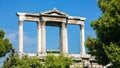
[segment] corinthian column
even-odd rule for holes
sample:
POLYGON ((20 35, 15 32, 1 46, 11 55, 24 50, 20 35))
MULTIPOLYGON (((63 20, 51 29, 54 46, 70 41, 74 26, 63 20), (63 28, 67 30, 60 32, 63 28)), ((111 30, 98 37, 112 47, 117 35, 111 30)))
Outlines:
POLYGON ((37 22, 38 34, 38 48, 37 53, 38 51, 38 57, 41 53, 41 22, 39 22, 41 21, 37 22))
POLYGON ((23 52, 23 21, 21 20, 19 20, 19 42, 18 40, 19 44, 19 55, 22 56, 23 52))
POLYGON ((41 34, 41 42, 42 40, 41 44, 42 42, 41 46, 42 54, 46 54, 46 22, 42 22, 41 28, 42 26, 41 31, 42 31, 41 34))
POLYGON ((18 53, 20 57, 22 56, 23 52, 23 22, 25 19, 25 13, 17 13, 17 14, 19 18, 18 27, 19 27, 18 30, 19 31, 18 34, 19 35, 18 38, 18 44, 19 42, 18 47, 19 51, 18 49, 19 53, 18 53))
POLYGON ((84 55, 85 55, 85 47, 84 42, 85 44, 84 40, 85 42, 84 30, 84 24, 82 24, 80 25, 81 35, 81 54, 84 55))
POLYGON ((64 54, 68 54, 68 45, 67 32, 67 24, 63 22, 62 21, 60 28, 60 52, 64 54))

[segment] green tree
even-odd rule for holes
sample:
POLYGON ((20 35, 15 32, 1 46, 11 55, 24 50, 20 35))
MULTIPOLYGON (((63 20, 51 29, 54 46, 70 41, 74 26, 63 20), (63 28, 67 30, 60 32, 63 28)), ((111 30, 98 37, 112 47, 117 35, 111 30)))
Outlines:
POLYGON ((6 37, 5 39, 5 32, 4 31, 0 29, 0 57, 6 56, 4 55, 9 52, 10 52, 11 48, 12 50, 12 45, 6 37))
POLYGON ((24 56, 20 58, 18 55, 13 55, 15 56, 10 56, 4 63, 2 67, 3 68, 69 68, 69 67, 72 63, 73 62, 71 58, 71 57, 66 56, 62 55, 55 56, 53 55, 46 56, 44 61, 41 61, 40 58, 36 57, 32 57, 24 56))
POLYGON ((17 55, 13 56, 10 56, 5 62, 2 67, 3 68, 43 68, 44 67, 42 63, 39 58, 35 57, 32 57, 24 56, 21 58, 17 55))
POLYGON ((97 36, 96 38, 88 37, 86 41, 86 45, 88 49, 90 54, 94 56, 95 56, 95 57, 98 61, 98 63, 105 65, 111 62, 115 68, 116 68, 120 67, 120 37, 119 39, 120 31, 120 0, 98 0, 98 5, 102 12, 101 18, 100 16, 97 20, 91 22, 91 25, 95 31, 97 36))
POLYGON ((69 68, 69 67, 73 62, 72 58, 64 55, 62 54, 61 54, 57 56, 54 55, 50 55, 45 57, 45 62, 46 68, 69 68))

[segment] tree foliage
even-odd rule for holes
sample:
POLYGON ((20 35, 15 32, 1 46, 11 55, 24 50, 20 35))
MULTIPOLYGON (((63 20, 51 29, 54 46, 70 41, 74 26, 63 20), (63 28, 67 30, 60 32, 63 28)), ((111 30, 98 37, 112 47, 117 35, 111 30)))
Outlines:
POLYGON ((35 57, 31 57, 33 58, 26 56, 25 56, 21 58, 17 55, 13 56, 10 56, 5 62, 2 68, 43 68, 43 65, 39 58, 35 57))
POLYGON ((119 47, 120 44, 112 43, 111 42, 109 46, 104 45, 104 49, 106 53, 106 54, 111 62, 113 63, 114 67, 115 68, 119 68, 120 66, 120 45, 119 47))
POLYGON ((7 59, 3 65, 3 67, 1 68, 69 68, 69 67, 72 63, 73 62, 71 58, 63 55, 60 55, 56 56, 52 55, 46 56, 44 62, 39 59, 41 58, 36 57, 32 57, 24 56, 20 58, 18 55, 14 55, 16 56, 11 56, 7 59))
POLYGON ((100 64, 106 65, 107 64, 111 62, 115 68, 116 65, 116 68, 119 67, 120 67, 120 41, 119 34, 120 36, 120 0, 98 0, 98 5, 102 12, 101 18, 100 16, 97 20, 91 22, 91 25, 95 31, 97 36, 97 38, 91 38, 89 37, 86 41, 86 45, 89 51, 89 53, 96 57, 96 58, 100 64))
POLYGON ((58 56, 50 55, 45 58, 45 61, 46 65, 45 63, 46 67, 47 68, 69 68, 69 66, 73 63, 72 58, 61 54, 58 56))
POLYGON ((9 52, 10 52, 11 48, 12 50, 12 45, 6 37, 5 39, 5 32, 4 31, 0 29, 0 57, 6 56, 4 55, 9 52))
POLYGON ((109 60, 107 56, 108 55, 106 55, 104 50, 102 44, 98 38, 96 38, 88 37, 86 41, 86 44, 85 44, 89 51, 87 52, 93 56, 95 56, 95 60, 96 58, 98 62, 100 64, 107 65, 105 64, 109 63, 109 60))

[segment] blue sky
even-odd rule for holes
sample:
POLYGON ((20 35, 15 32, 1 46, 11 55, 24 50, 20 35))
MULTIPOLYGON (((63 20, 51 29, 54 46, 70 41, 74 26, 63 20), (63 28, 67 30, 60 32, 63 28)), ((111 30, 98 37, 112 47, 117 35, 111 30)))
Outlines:
MULTIPOLYGON (((93 30, 90 25, 90 21, 92 21, 98 18, 101 14, 101 13, 97 5, 97 0, 0 0, 0 28, 4 30, 6 33, 6 37, 9 38, 13 45, 16 50, 18 50, 18 18, 16 14, 16 12, 27 12, 38 13, 49 10, 53 9, 54 7, 61 11, 66 13, 72 16, 78 16, 87 18, 85 22, 85 37, 91 36, 95 37, 95 34, 93 30)), ((27 52, 36 52, 37 50, 37 24, 34 22, 26 22, 25 20, 24 25, 24 51, 27 52)), ((68 25, 68 39, 69 49, 69 53, 79 53, 80 51, 80 27, 77 25, 68 25)), ((51 27, 47 26, 46 28, 47 32, 47 49, 53 49, 57 50, 59 47, 59 28, 57 27, 51 27)))

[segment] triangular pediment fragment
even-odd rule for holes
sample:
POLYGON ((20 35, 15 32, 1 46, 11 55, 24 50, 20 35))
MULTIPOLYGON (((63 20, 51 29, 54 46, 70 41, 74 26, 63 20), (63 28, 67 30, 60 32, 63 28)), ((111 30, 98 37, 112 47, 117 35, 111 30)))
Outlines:
POLYGON ((40 13, 43 14, 52 15, 63 16, 67 16, 69 15, 60 11, 55 8, 54 8, 51 10, 40 13))

